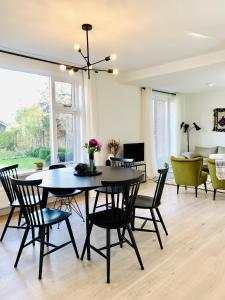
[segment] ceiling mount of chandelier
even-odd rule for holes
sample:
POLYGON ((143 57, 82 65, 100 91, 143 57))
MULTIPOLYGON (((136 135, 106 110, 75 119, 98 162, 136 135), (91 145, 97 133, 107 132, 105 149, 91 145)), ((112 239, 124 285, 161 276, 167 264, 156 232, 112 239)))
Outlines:
POLYGON ((82 27, 83 30, 86 31, 86 54, 83 53, 79 44, 75 44, 74 46, 74 50, 78 52, 83 58, 85 62, 85 66, 77 68, 73 67, 69 67, 65 65, 60 65, 60 71, 64 71, 68 70, 69 74, 72 75, 76 72, 80 70, 83 70, 88 72, 88 79, 90 79, 90 74, 92 70, 96 73, 101 72, 105 72, 110 73, 114 75, 118 75, 119 71, 118 69, 100 69, 96 67, 97 64, 105 61, 116 60, 117 57, 116 54, 112 54, 109 56, 107 56, 103 59, 93 62, 90 61, 89 42, 88 32, 92 30, 92 25, 90 24, 83 24, 82 27))

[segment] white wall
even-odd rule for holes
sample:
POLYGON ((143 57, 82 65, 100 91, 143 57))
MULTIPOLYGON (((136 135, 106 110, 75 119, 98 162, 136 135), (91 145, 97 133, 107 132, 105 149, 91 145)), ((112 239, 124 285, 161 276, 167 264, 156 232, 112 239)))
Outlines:
MULTIPOLYGON (((108 154, 107 144, 111 138, 121 141, 121 147, 123 143, 141 142, 141 112, 140 93, 140 89, 137 87, 121 84, 113 77, 108 74, 102 75, 103 74, 98 74, 95 81, 96 107, 97 120, 96 124, 97 130, 97 136, 103 143, 103 150, 95 155, 99 157, 100 164, 104 164, 108 154)), ((122 148, 121 150, 121 156, 122 154, 122 148)))
POLYGON ((190 124, 195 122, 203 129, 197 132, 194 128, 190 134, 190 142, 191 148, 193 150, 195 145, 203 146, 207 147, 214 146, 225 146, 225 132, 216 132, 212 131, 213 127, 213 109, 218 108, 225 108, 225 90, 219 90, 217 91, 213 91, 196 94, 192 94, 186 95, 186 120, 190 124))

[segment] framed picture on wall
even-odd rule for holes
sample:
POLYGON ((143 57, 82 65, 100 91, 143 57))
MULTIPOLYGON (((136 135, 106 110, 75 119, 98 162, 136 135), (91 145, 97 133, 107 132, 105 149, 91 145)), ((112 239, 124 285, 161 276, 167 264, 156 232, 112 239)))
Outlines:
POLYGON ((225 132, 225 108, 217 108, 213 110, 214 114, 214 126, 213 131, 225 132))

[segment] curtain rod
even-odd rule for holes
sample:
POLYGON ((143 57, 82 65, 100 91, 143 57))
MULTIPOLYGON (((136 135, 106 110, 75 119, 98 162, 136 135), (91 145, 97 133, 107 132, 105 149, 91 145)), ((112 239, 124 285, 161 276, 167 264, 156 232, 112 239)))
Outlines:
POLYGON ((34 60, 42 62, 49 63, 56 65, 62 65, 62 64, 66 66, 67 67, 71 68, 82 69, 82 68, 75 66, 70 65, 62 63, 61 63, 54 61, 43 59, 32 56, 27 55, 18 53, 16 52, 8 51, 0 49, 0 53, 2 53, 6 54, 20 57, 34 60))
MULTIPOLYGON (((168 92, 154 89, 152 89, 153 92, 157 92, 167 94, 176 96, 176 93, 168 92)), ((140 88, 145 90, 147 88, 144 87, 140 88)))

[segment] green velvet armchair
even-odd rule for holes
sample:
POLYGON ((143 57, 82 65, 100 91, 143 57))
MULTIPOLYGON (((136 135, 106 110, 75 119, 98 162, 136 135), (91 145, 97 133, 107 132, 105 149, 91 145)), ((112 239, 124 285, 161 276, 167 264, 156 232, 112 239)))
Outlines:
POLYGON ((198 187, 199 185, 204 184, 206 193, 207 193, 207 188, 206 184, 208 173, 203 171, 202 172, 203 162, 203 158, 201 157, 194 158, 190 159, 180 158, 172 156, 171 159, 172 166, 174 174, 176 185, 177 183, 177 194, 179 193, 179 189, 180 185, 184 185, 186 190, 187 186, 194 186, 195 188, 195 194, 197 198, 198 187))
POLYGON ((208 166, 211 179, 212 184, 214 191, 213 200, 215 200, 216 194, 217 189, 220 189, 225 190, 225 180, 219 180, 216 176, 215 160, 211 159, 209 159, 208 162, 208 166))

